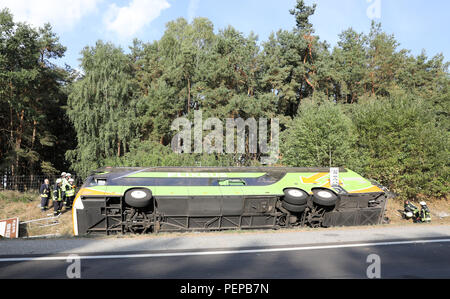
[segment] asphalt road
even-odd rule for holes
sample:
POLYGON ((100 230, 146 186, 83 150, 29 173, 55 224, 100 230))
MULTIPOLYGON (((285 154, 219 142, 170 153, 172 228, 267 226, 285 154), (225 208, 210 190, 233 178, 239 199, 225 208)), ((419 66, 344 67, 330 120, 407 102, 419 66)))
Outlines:
POLYGON ((384 227, 364 229, 334 229, 300 232, 234 233, 214 234, 193 234, 132 239, 126 238, 47 240, 0 240, 0 279, 31 278, 109 278, 229 279, 289 279, 312 278, 450 278, 450 226, 412 226, 410 227, 384 227))
POLYGON ((85 254, 76 256, 63 255, 51 256, 1 256, 0 261, 0 278, 108 278, 158 278, 181 279, 290 279, 313 278, 371 278, 450 278, 450 239, 430 239, 417 242, 412 240, 365 244, 329 244, 308 246, 222 249, 199 251, 120 252, 122 253, 85 254))

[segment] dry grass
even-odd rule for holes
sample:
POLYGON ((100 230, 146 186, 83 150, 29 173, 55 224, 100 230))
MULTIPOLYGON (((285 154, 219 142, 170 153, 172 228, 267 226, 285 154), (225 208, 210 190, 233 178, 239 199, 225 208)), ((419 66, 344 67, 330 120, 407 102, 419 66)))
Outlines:
MULTIPOLYGON (((52 216, 53 212, 52 204, 50 204, 50 209, 45 212, 40 212, 40 196, 36 193, 22 193, 11 191, 0 192, 0 219, 19 217, 20 222, 52 216)), ((62 237, 72 237, 72 215, 71 211, 65 211, 58 219, 59 225, 44 227, 39 227, 35 224, 21 225, 20 237, 52 234, 58 234, 62 237)), ((445 217, 441 218, 437 215, 445 214, 450 215, 450 201, 444 199, 442 200, 436 200, 427 202, 432 214, 432 225, 450 225, 450 217, 445 217)), ((389 225, 395 226, 404 225, 421 225, 412 223, 412 220, 403 220, 398 210, 403 210, 403 201, 392 199, 388 201, 386 215, 391 221, 389 225)), ((171 237, 197 235, 204 233, 189 232, 184 233, 163 233, 153 236, 136 236, 132 235, 118 236, 127 238, 156 237, 169 236, 171 237)), ((239 233, 272 232, 274 231, 248 230, 238 231, 232 230, 231 231, 215 232, 208 232, 207 234, 218 234, 239 233)), ((302 231, 319 230, 309 228, 297 228, 283 231, 302 231)), ((353 229, 347 227, 341 229, 353 229)), ((414 203, 418 206, 420 204, 414 203)))
MULTIPOLYGON (((30 220, 39 219, 53 216, 53 206, 51 200, 49 205, 50 209, 44 212, 41 212, 40 207, 40 196, 36 193, 23 193, 12 191, 4 191, 0 193, 0 219, 19 217, 19 221, 22 222, 30 220)), ((58 234, 64 237, 72 237, 72 220, 71 211, 66 211, 57 219, 58 225, 44 227, 40 227, 36 224, 21 224, 19 234, 20 237, 26 237, 50 234, 58 234)), ((50 220, 49 224, 53 222, 50 220)))
MULTIPOLYGON (((432 217, 432 224, 450 224, 450 205, 450 201, 447 199, 435 199, 429 201, 425 200, 430 210, 432 217), (449 216, 445 217, 439 217, 445 214, 449 215, 449 216)), ((404 220, 399 210, 401 211, 404 209, 403 205, 403 201, 395 199, 389 199, 386 211, 386 216, 390 218, 391 224, 400 225, 412 223, 412 220, 404 220)), ((416 206, 420 208, 419 202, 413 202, 416 206)))

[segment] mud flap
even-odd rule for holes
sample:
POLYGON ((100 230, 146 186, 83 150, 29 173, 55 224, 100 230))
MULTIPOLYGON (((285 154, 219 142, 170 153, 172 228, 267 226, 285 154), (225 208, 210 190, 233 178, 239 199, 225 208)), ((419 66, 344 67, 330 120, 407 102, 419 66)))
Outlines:
POLYGON ((380 224, 382 216, 382 208, 369 208, 367 209, 360 209, 348 211, 336 211, 328 213, 324 215, 324 219, 322 225, 326 227, 339 226, 354 226, 373 225, 380 224))

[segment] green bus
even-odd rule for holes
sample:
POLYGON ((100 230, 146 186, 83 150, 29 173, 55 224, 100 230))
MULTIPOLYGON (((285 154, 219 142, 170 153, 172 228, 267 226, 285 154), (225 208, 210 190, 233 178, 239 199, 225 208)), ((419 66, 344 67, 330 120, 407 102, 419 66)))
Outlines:
POLYGON ((366 179, 351 170, 342 168, 335 169, 321 168, 249 167, 169 167, 129 168, 105 167, 94 172, 88 177, 77 194, 72 210, 74 235, 103 234, 134 234, 197 230, 202 231, 240 229, 267 229, 290 228, 303 226, 321 227, 381 224, 383 221, 388 196, 385 188, 366 179))

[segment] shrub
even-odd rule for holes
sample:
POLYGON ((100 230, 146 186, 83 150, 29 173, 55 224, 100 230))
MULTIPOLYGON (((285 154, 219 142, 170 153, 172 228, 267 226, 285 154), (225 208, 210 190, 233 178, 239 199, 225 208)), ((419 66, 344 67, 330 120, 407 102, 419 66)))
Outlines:
POLYGON ((390 188, 402 197, 414 198, 421 195, 440 197, 449 193, 449 132, 437 121, 430 103, 420 99, 414 99, 404 95, 385 99, 370 99, 353 106, 351 115, 358 132, 357 148, 361 159, 352 160, 350 166, 360 173, 377 180, 390 188))
POLYGON ((345 166, 348 162, 355 154, 355 144, 357 137, 355 129, 350 118, 346 116, 341 105, 326 101, 319 104, 311 101, 304 100, 299 109, 299 113, 297 117, 293 119, 281 136, 281 143, 282 161, 284 165, 295 166, 314 167, 345 166))

